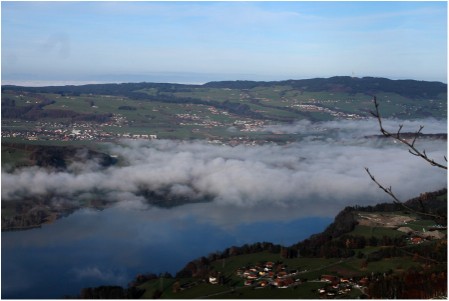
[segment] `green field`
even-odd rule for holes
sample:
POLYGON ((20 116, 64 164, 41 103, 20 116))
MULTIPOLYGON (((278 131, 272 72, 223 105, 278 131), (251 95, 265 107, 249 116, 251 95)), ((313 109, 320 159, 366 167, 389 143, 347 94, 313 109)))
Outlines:
POLYGON ((399 237, 403 235, 404 235, 404 233, 391 228, 379 227, 373 227, 358 225, 357 224, 353 231, 349 233, 350 235, 359 236, 363 236, 367 238, 369 238, 373 236, 377 238, 381 238, 385 236, 392 237, 399 237))
MULTIPOLYGON (((142 298, 151 298, 158 289, 163 292, 161 298, 170 299, 189 299, 196 298, 219 299, 291 299, 295 298, 308 299, 316 299, 320 297, 316 289, 326 286, 326 283, 313 281, 325 273, 345 277, 363 276, 371 273, 400 272, 420 264, 412 261, 410 257, 403 257, 387 258, 380 261, 370 262, 362 268, 363 259, 351 258, 347 259, 303 258, 287 259, 278 257, 279 255, 266 252, 252 254, 236 256, 214 262, 211 269, 222 273, 227 281, 222 285, 215 285, 203 282, 199 279, 187 278, 176 279, 172 278, 158 279, 147 282, 140 286, 145 292, 142 298), (268 287, 264 288, 247 287, 243 286, 243 279, 236 275, 236 269, 248 266, 252 266, 265 261, 279 261, 288 266, 289 269, 297 269, 302 272, 297 275, 298 279, 308 280, 296 286, 283 289, 272 288, 268 287), (198 284, 187 289, 176 292, 173 291, 173 285, 177 280, 181 284, 198 282, 198 284)), ((360 295, 360 291, 354 290, 345 297, 356 298, 360 295)))
MULTIPOLYGON (((227 129, 237 121, 243 120, 248 123, 262 120, 267 123, 293 122, 304 119, 315 121, 324 121, 336 119, 332 114, 342 114, 339 118, 353 114, 365 117, 370 115, 370 110, 374 109, 371 95, 360 93, 330 92, 325 91, 319 92, 306 91, 287 85, 275 85, 268 86, 258 86, 248 89, 213 88, 202 86, 190 87, 171 91, 153 87, 134 90, 152 96, 151 100, 130 98, 125 96, 90 94, 68 95, 52 93, 33 93, 2 90, 2 99, 14 100, 16 108, 35 105, 45 99, 55 102, 43 107, 43 111, 69 111, 80 114, 112 114, 122 120, 111 126, 91 125, 99 130, 115 134, 154 134, 166 139, 211 139, 211 137, 222 136, 226 139, 249 137, 256 140, 260 138, 257 134, 244 132, 239 128, 231 134, 227 129), (213 103, 223 103, 228 101, 248 106, 252 113, 260 114, 261 119, 241 115, 235 111, 214 107, 213 103), (206 101, 206 104, 190 103, 175 103, 157 100, 158 96, 206 101), (300 108, 296 105, 312 105, 321 110, 300 108)), ((395 93, 380 92, 376 94, 383 117, 417 118, 430 116, 444 119, 447 115, 444 94, 429 100, 407 98, 395 93)), ((56 129, 62 125, 73 127, 73 121, 69 118, 42 117, 38 120, 25 120, 18 118, 2 118, 2 129, 13 131, 29 131, 37 128, 56 129)))

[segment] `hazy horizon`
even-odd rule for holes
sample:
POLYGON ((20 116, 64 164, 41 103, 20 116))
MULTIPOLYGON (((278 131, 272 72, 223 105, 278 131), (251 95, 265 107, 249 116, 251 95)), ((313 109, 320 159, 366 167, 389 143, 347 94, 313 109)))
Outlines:
POLYGON ((219 80, 277 80, 340 76, 366 76, 447 82, 447 2, 405 1, 306 2, 115 2, 34 2, 2 2, 2 84, 17 82, 51 83, 58 82, 134 82, 139 81, 185 83, 200 83, 219 80))
MULTIPOLYGON (((220 78, 219 74, 211 77, 198 75, 192 77, 190 81, 184 73, 183 75, 170 77, 166 75, 159 77, 157 75, 147 76, 131 76, 129 80, 124 79, 120 80, 97 79, 93 80, 5 80, 1 79, 1 85, 11 85, 27 87, 61 86, 72 85, 77 86, 91 84, 113 84, 145 82, 152 83, 166 83, 192 85, 202 85, 209 82, 220 81, 261 81, 265 82, 274 81, 295 80, 299 80, 317 78, 329 78, 335 76, 323 77, 312 77, 290 78, 273 78, 261 76, 245 77, 236 77, 231 78, 224 76, 220 78)), ((353 76, 356 78, 371 77, 386 78, 392 80, 420 80, 415 78, 405 77, 393 78, 382 76, 375 76, 366 75, 362 76, 353 76)), ((439 80, 431 81, 428 82, 441 82, 447 85, 447 82, 437 81, 439 80)), ((337 76, 350 76, 348 75, 334 75, 337 76)))

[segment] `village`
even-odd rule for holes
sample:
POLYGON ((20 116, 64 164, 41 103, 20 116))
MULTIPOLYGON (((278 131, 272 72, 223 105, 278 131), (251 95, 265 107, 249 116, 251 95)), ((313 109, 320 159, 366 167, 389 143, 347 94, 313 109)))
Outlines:
POLYGON ((313 104, 297 104, 291 106, 299 108, 299 110, 303 111, 314 112, 320 112, 327 113, 334 117, 350 120, 355 119, 360 119, 365 118, 360 115, 354 113, 352 114, 339 111, 335 111, 325 107, 320 106, 313 104))
POLYGON ((19 138, 31 141, 43 140, 56 141, 71 141, 76 140, 89 141, 111 141, 119 138, 142 139, 157 139, 157 135, 151 134, 145 134, 115 133, 105 130, 105 127, 110 126, 121 126, 121 124, 116 124, 114 119, 111 122, 99 124, 88 122, 75 122, 69 125, 61 123, 51 122, 39 122, 31 129, 14 129, 2 127, 1 138, 19 138))
MULTIPOLYGON (((364 277, 358 280, 358 281, 352 278, 342 278, 332 275, 321 275, 320 279, 310 280, 304 279, 299 277, 300 274, 308 272, 308 270, 301 271, 297 269, 290 269, 285 265, 281 263, 266 262, 261 264, 237 269, 236 275, 244 279, 244 286, 253 287, 256 289, 260 289, 269 287, 279 289, 295 288, 297 286, 307 281, 310 282, 318 282, 323 283, 323 287, 315 291, 320 298, 326 298, 331 299, 337 297, 343 297, 354 289, 358 289, 362 293, 364 293, 364 289, 369 283, 368 277, 364 277)), ((217 278, 212 276, 208 279, 211 284, 218 284, 217 278)))
POLYGON ((253 286, 262 288, 270 285, 279 288, 287 288, 291 286, 296 285, 300 282, 300 279, 293 278, 298 275, 299 271, 297 270, 287 270, 288 267, 282 264, 278 263, 276 264, 272 262, 265 262, 264 264, 252 266, 248 268, 237 269, 237 275, 245 279, 244 284, 246 286, 253 286))
MULTIPOLYGON (((119 114, 113 114, 110 121, 99 123, 81 121, 70 123, 66 123, 54 121, 42 121, 34 122, 18 120, 13 120, 3 123, 1 134, 1 138, 16 138, 31 141, 39 141, 43 140, 52 141, 91 141, 110 142, 119 139, 142 139, 151 140, 160 138, 155 128, 147 133, 132 133, 133 127, 126 117, 119 114)), ((181 127, 191 127, 190 132, 194 134, 203 133, 208 129, 221 127, 227 129, 231 127, 238 132, 258 132, 265 125, 265 121, 246 119, 235 120, 233 123, 225 123, 213 120, 207 117, 199 116, 197 114, 185 113, 181 114, 176 114, 177 125, 181 127)), ((232 139, 210 135, 206 133, 209 143, 216 144, 224 144, 235 146, 240 144, 253 145, 268 142, 237 135, 232 139)), ((219 111, 214 108, 209 108, 212 114, 227 114, 229 113, 219 111)))

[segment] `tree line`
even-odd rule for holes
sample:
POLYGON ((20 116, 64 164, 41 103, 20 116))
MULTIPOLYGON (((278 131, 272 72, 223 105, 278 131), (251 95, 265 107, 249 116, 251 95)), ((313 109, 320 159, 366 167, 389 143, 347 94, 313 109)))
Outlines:
POLYGON ((367 292, 370 298, 379 299, 429 299, 447 296, 447 270, 434 270, 427 268, 410 268, 402 274, 379 273, 372 276, 367 292))

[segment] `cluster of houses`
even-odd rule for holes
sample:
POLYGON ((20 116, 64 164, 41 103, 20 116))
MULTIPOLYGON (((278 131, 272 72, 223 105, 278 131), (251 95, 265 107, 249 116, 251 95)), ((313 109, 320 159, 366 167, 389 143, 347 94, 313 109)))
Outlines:
POLYGON ((279 288, 286 288, 300 284, 300 279, 295 279, 295 276, 299 274, 298 270, 287 270, 286 266, 282 264, 276 264, 272 262, 266 262, 260 265, 256 265, 251 267, 237 270, 237 275, 244 278, 244 286, 251 286, 263 288, 263 287, 272 286, 279 288))
POLYGON ((199 116, 196 114, 183 113, 181 114, 176 114, 176 118, 183 120, 182 122, 179 122, 179 125, 184 126, 202 126, 206 128, 210 128, 224 126, 226 125, 222 123, 217 121, 211 120, 208 118, 203 118, 199 116))
POLYGON ((213 114, 216 115, 224 115, 228 116, 230 115, 227 111, 221 110, 219 110, 214 107, 207 107, 207 110, 213 114))
POLYGON ((323 282, 327 284, 323 287, 318 289, 317 291, 321 299, 322 298, 332 299, 335 298, 341 298, 350 293, 354 289, 359 289, 363 294, 363 290, 369 283, 369 279, 366 277, 361 278, 359 281, 354 281, 351 277, 351 279, 346 278, 342 278, 332 275, 321 275, 319 282, 323 282))
POLYGON ((266 122, 262 120, 253 120, 249 121, 243 120, 236 120, 233 125, 236 126, 240 127, 240 131, 245 132, 259 132, 261 128, 265 125, 266 122))
POLYGON ((311 104, 295 104, 297 105, 292 105, 292 107, 296 107, 300 110, 302 111, 317 112, 322 112, 330 114, 332 116, 347 119, 360 119, 363 117, 357 114, 346 113, 339 111, 335 111, 328 108, 311 104))
POLYGON ((16 138, 21 138, 32 141, 35 140, 54 140, 58 141, 79 140, 94 140, 99 141, 111 139, 116 137, 116 135, 110 133, 99 131, 92 129, 83 129, 70 128, 66 129, 39 129, 31 131, 25 130, 16 130, 2 129, 1 134, 2 138, 7 138, 11 137, 16 138))
MULTIPOLYGON (((207 118, 203 118, 195 114, 183 113, 181 114, 176 114, 176 117, 184 121, 178 123, 183 126, 201 126, 206 128, 221 127, 231 126, 231 124, 227 124, 207 118)), ((256 132, 260 131, 260 128, 265 125, 265 121, 261 120, 249 120, 237 120, 232 123, 232 126, 239 129, 242 132, 256 132)), ((223 115, 231 115, 225 111, 219 111, 212 107, 207 109, 213 114, 216 115, 220 114, 223 115)))
MULTIPOLYGON (((256 288, 272 287, 273 288, 287 288, 296 286, 301 284, 301 280, 298 276, 301 272, 298 270, 289 270, 288 267, 282 264, 276 264, 272 262, 264 262, 266 263, 244 268, 239 268, 236 273, 240 277, 244 279, 244 286, 250 286, 256 288)), ((318 280, 309 280, 309 282, 318 282, 323 283, 323 287, 318 289, 317 292, 320 298, 326 298, 330 299, 343 297, 351 292, 355 289, 359 289, 362 294, 369 283, 369 279, 366 277, 356 280, 349 278, 343 278, 332 275, 322 275, 318 280)), ((208 281, 213 284, 219 283, 216 277, 212 277, 208 281)))
POLYGON ((118 138, 135 139, 158 139, 157 135, 153 134, 148 134, 112 133, 105 130, 105 127, 110 126, 115 126, 122 127, 125 121, 123 116, 118 115, 114 115, 109 122, 98 124, 87 122, 77 122, 69 125, 65 125, 61 123, 47 122, 38 122, 34 130, 26 130, 2 128, 1 135, 2 138, 21 138, 32 141, 35 140, 55 140, 59 141, 78 140, 84 140, 107 141, 118 138))
POLYGON ((149 140, 157 139, 157 135, 151 134, 135 134, 125 133, 123 134, 117 134, 118 138, 119 137, 130 139, 151 139, 149 140))

